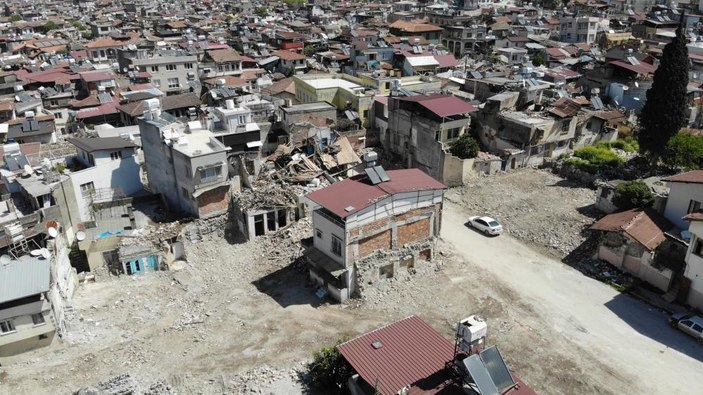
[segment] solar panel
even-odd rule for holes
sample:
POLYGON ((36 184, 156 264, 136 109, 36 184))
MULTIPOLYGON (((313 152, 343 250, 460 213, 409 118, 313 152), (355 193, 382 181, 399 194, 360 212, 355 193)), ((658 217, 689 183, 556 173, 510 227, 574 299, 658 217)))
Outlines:
POLYGON ((462 361, 473 381, 476 385, 481 395, 497 395, 499 394, 498 390, 491 377, 486 367, 477 354, 473 354, 462 361))
POLYGON ((494 384, 501 393, 507 389, 514 386, 515 383, 500 352, 496 346, 491 347, 486 349, 479 354, 494 384))
POLYGON ((381 180, 379 176, 373 168, 366 168, 366 173, 370 180, 373 185, 375 185, 381 183, 381 180))
POLYGON ((593 98, 592 96, 591 102, 593 106, 596 110, 600 110, 604 108, 604 106, 602 101, 599 97, 595 96, 593 98))
POLYGON ((374 166, 373 168, 378 175, 382 182, 386 182, 390 180, 390 178, 387 174, 383 167, 379 165, 380 166, 374 166))
POLYGON ((98 99, 101 104, 108 103, 112 102, 113 100, 111 95, 107 93, 100 93, 102 94, 98 94, 98 99))

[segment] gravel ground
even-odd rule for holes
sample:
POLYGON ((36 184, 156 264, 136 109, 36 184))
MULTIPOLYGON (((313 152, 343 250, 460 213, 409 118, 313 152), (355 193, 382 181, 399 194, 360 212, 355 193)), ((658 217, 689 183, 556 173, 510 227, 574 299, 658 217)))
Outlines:
MULTIPOLYGON (((97 282, 80 286, 74 298, 74 311, 68 318, 68 331, 63 342, 55 341, 52 346, 0 361, 0 388, 13 388, 13 394, 65 394, 128 374, 142 388, 168 388, 168 393, 201 394, 300 393, 302 387, 298 380, 305 365, 314 351, 343 337, 353 337, 412 314, 419 315, 451 340, 456 321, 479 312, 489 320, 490 342, 500 346, 514 371, 542 394, 573 394, 614 393, 589 370, 598 364, 588 355, 574 362, 569 355, 582 351, 554 330, 535 331, 541 324, 533 309, 499 277, 470 265, 453 253, 453 246, 440 241, 436 260, 365 288, 363 297, 345 305, 326 304, 315 297, 304 270, 294 262, 300 251, 298 240, 312 235, 309 223, 305 221, 278 234, 246 243, 227 242, 225 230, 184 241, 188 260, 181 271, 151 273, 141 276, 99 278, 97 282)), ((447 191, 447 199, 467 207, 467 211, 496 216, 510 233, 560 256, 581 242, 580 229, 591 220, 576 210, 593 203, 594 191, 570 186, 549 173, 529 169, 477 180, 473 185, 447 191)), ((631 378, 616 378, 622 389, 631 378)))
POLYGON ((547 171, 526 168, 516 172, 500 173, 494 176, 477 178, 466 186, 449 190, 446 195, 446 200, 464 207, 475 215, 486 215, 495 218, 502 224, 505 231, 514 237, 538 248, 560 259, 570 253, 586 240, 583 230, 592 223, 593 219, 603 214, 592 206, 596 198, 595 191, 559 177, 547 171))

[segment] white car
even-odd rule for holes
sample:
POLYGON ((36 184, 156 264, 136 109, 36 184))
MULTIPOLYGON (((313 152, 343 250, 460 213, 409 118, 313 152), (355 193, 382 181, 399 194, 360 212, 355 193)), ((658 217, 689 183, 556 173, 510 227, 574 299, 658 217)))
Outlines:
POLYGON ((700 342, 703 343, 703 318, 695 315, 689 314, 677 313, 679 314, 674 314, 669 318, 669 322, 672 327, 680 330, 689 335, 693 337, 700 342))
POLYGON ((497 235, 501 234, 503 230, 501 225, 494 219, 490 217, 482 216, 484 217, 477 216, 473 216, 468 219, 468 225, 477 230, 482 232, 487 235, 497 235))

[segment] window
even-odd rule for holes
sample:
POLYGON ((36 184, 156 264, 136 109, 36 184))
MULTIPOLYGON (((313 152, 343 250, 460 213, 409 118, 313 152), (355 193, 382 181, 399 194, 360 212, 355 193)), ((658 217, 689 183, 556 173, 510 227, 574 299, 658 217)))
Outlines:
POLYGON ((460 128, 452 128, 447 130, 447 140, 451 140, 455 139, 459 136, 460 130, 460 128))
POLYGON ((703 257, 703 242, 700 238, 696 238, 696 239, 693 245, 692 253, 700 257, 703 257))
POLYGON ((80 187, 81 193, 83 197, 88 197, 93 194, 95 189, 94 184, 93 182, 87 182, 89 183, 81 184, 80 187))
POLYGON ((50 105, 53 106, 58 106, 58 100, 52 99, 50 101, 50 105))
POLYGON ((438 130, 436 131, 435 132, 435 141, 440 141, 441 132, 438 130))
POLYGON ((45 324, 45 320, 43 315, 42 313, 38 313, 36 314, 32 314, 32 320, 34 325, 36 326, 45 324))
POLYGON ((179 86, 179 82, 178 78, 168 78, 167 83, 168 81, 168 88, 178 88, 179 86))
POLYGON ((316 229, 316 237, 321 239, 322 237, 323 239, 323 233, 320 229, 316 229))
POLYGON ((692 328, 695 331, 701 333, 699 332, 703 332, 703 327, 697 324, 694 324, 692 328))
POLYGON ((338 256, 342 256, 342 240, 336 236, 332 234, 332 244, 331 248, 332 252, 333 253, 338 256))
POLYGON ((121 151, 115 151, 110 153, 111 160, 113 160, 122 159, 122 155, 121 151))
POLYGON ((570 128, 570 118, 567 122, 567 120, 562 120, 561 127, 561 134, 563 134, 568 133, 568 132, 570 128))
POLYGON ((157 72, 159 71, 159 67, 157 66, 151 66, 151 72, 157 72))
POLYGON ((167 66, 166 64, 166 70, 169 71, 175 71, 176 69, 176 65, 172 64, 168 64, 167 66))
POLYGON ((184 66, 187 69, 192 69, 193 67, 193 63, 185 63, 184 66))
POLYGON ((694 200, 690 200, 689 206, 687 212, 688 213, 696 212, 700 210, 701 208, 701 202, 699 201, 694 200))
POLYGON ((7 320, 5 321, 0 321, 0 334, 7 334, 12 333, 16 331, 12 320, 7 320))
POLYGON ((62 117, 62 113, 60 112, 56 112, 58 113, 54 113, 55 118, 60 119, 64 118, 62 117))
POLYGON ((160 79, 153 79, 152 82, 154 86, 158 87, 162 86, 160 84, 160 79))
POLYGON ((200 171, 201 182, 202 181, 213 181, 218 177, 219 177, 221 170, 221 166, 216 166, 218 167, 213 167, 204 169, 200 171))

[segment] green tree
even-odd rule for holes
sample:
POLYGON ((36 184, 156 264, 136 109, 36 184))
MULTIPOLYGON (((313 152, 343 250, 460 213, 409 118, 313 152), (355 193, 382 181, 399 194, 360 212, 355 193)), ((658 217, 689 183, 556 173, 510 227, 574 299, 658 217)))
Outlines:
POLYGON ((694 170, 703 168, 703 137, 681 133, 679 133, 669 140, 666 149, 666 154, 664 158, 664 163, 673 168, 683 168, 687 170, 694 170))
POLYGON ((48 21, 44 26, 48 32, 50 30, 55 30, 59 28, 57 24, 56 23, 52 21, 48 21))
POLYGON ((534 66, 539 66, 544 65, 548 62, 544 54, 537 52, 532 56, 531 61, 534 66))
POLYGON ((264 17, 268 15, 268 10, 265 8, 267 7, 257 7, 255 10, 255 14, 260 17, 264 17))
POLYGON ((637 135, 641 152, 649 154, 652 159, 657 159, 663 156, 668 142, 686 123, 687 92, 689 64, 689 60, 684 29, 684 15, 682 12, 680 22, 673 40, 664 47, 661 61, 654 75, 652 85, 646 94, 646 102, 642 110, 640 120, 640 128, 637 135))
POLYGON ((11 16, 10 17, 10 22, 16 22, 22 20, 22 17, 19 15, 13 15, 11 16))
POLYGON ((311 45, 307 45, 305 46, 304 47, 304 55, 307 57, 311 57, 316 53, 316 49, 315 46, 311 45))
POLYGON ((621 183, 615 189, 615 193, 612 199, 613 204, 619 208, 619 209, 626 210, 634 208, 641 208, 650 206, 653 202, 653 196, 651 190, 647 184, 639 180, 638 180, 621 183))
POLYGON ((480 149, 479 143, 471 136, 467 132, 462 135, 458 139, 451 143, 450 148, 451 154, 462 159, 473 158, 477 156, 480 149))
MULTIPOLYGON (((346 383, 353 372, 351 367, 339 352, 336 346, 326 346, 313 354, 313 361, 308 364, 308 371, 310 379, 310 383, 312 387, 329 391, 328 393, 337 393, 346 383)), ((337 341, 337 345, 343 343, 346 339, 341 339, 337 341)))

